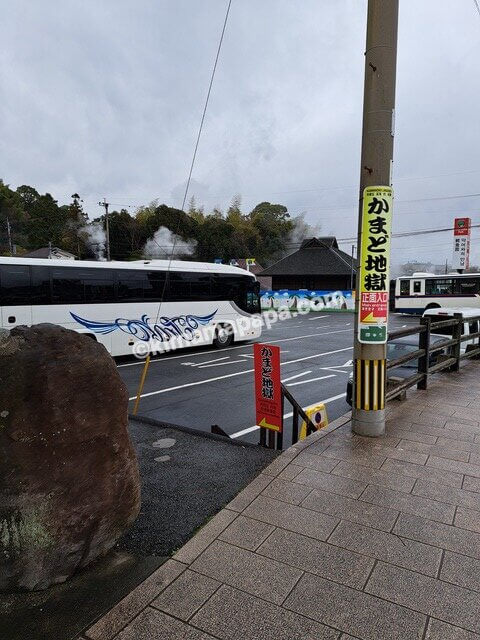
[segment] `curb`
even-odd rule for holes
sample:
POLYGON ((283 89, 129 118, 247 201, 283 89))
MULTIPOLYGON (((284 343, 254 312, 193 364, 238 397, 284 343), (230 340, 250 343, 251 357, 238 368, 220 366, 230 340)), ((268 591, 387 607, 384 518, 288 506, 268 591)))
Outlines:
POLYGON ((192 435, 231 444, 231 445, 239 447, 258 447, 259 445, 254 443, 239 441, 220 435, 198 430, 192 428, 160 421, 146 416, 134 415, 129 413, 128 416, 129 420, 156 427, 181 431, 192 435))

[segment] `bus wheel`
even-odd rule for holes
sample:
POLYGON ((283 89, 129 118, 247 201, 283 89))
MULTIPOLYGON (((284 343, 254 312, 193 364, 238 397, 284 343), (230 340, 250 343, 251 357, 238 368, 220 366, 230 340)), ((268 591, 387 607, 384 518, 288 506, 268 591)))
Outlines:
POLYGON ((429 309, 438 308, 442 307, 441 306, 440 304, 436 303, 430 303, 424 308, 424 312, 429 309))
POLYGON ((213 341, 214 346, 218 348, 224 348, 229 346, 233 341, 233 334, 232 329, 230 325, 218 325, 215 333, 215 337, 213 341))

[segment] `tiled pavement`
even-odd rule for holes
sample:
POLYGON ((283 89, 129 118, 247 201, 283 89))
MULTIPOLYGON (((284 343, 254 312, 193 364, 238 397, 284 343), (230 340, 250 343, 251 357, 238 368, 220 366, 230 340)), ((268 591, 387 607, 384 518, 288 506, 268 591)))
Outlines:
POLYGON ((407 402, 389 404, 387 435, 379 440, 352 436, 347 418, 335 422, 325 431, 286 451, 191 539, 176 555, 85 633, 89 640, 326 640, 480 640, 480 363, 470 362, 457 374, 438 376, 427 392, 410 392, 407 402))

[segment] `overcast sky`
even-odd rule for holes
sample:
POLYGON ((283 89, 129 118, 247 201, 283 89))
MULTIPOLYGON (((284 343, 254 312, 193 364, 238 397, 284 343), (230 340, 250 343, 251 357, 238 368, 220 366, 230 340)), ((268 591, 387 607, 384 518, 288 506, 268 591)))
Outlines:
MULTIPOLYGON (((180 206, 209 79, 227 4, 226 0, 16 0, 3 4, 0 34, 2 98, 0 102, 0 176, 13 187, 27 183, 65 203, 75 191, 81 194, 90 217, 99 215, 98 200, 104 196, 118 208, 129 205, 131 210, 156 198, 173 206, 180 206)), ((233 0, 232 7, 190 189, 200 205, 226 207, 234 194, 241 194, 245 212, 262 200, 285 203, 293 215, 305 212, 307 221, 342 239, 354 235, 356 226, 360 156, 366 0, 233 0)), ((480 193, 480 17, 472 0, 400 0, 394 179, 396 199, 394 231, 451 226, 454 216, 471 215, 474 224, 480 224, 480 196, 438 200, 433 199, 480 193)), ((452 241, 449 233, 395 241, 393 260, 423 259, 441 263, 451 256, 452 241)), ((473 242, 473 261, 480 263, 480 240, 473 242)), ((350 252, 350 242, 341 247, 350 252)))

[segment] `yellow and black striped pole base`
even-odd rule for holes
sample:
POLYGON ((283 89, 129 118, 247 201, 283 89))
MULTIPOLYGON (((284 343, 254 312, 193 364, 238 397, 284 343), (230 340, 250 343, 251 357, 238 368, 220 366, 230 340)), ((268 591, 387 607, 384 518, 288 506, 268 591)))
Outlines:
POLYGON ((354 405, 356 409, 366 411, 376 411, 383 410, 385 406, 386 363, 386 360, 363 360, 357 359, 355 362, 355 382, 354 386, 355 400, 354 405))

